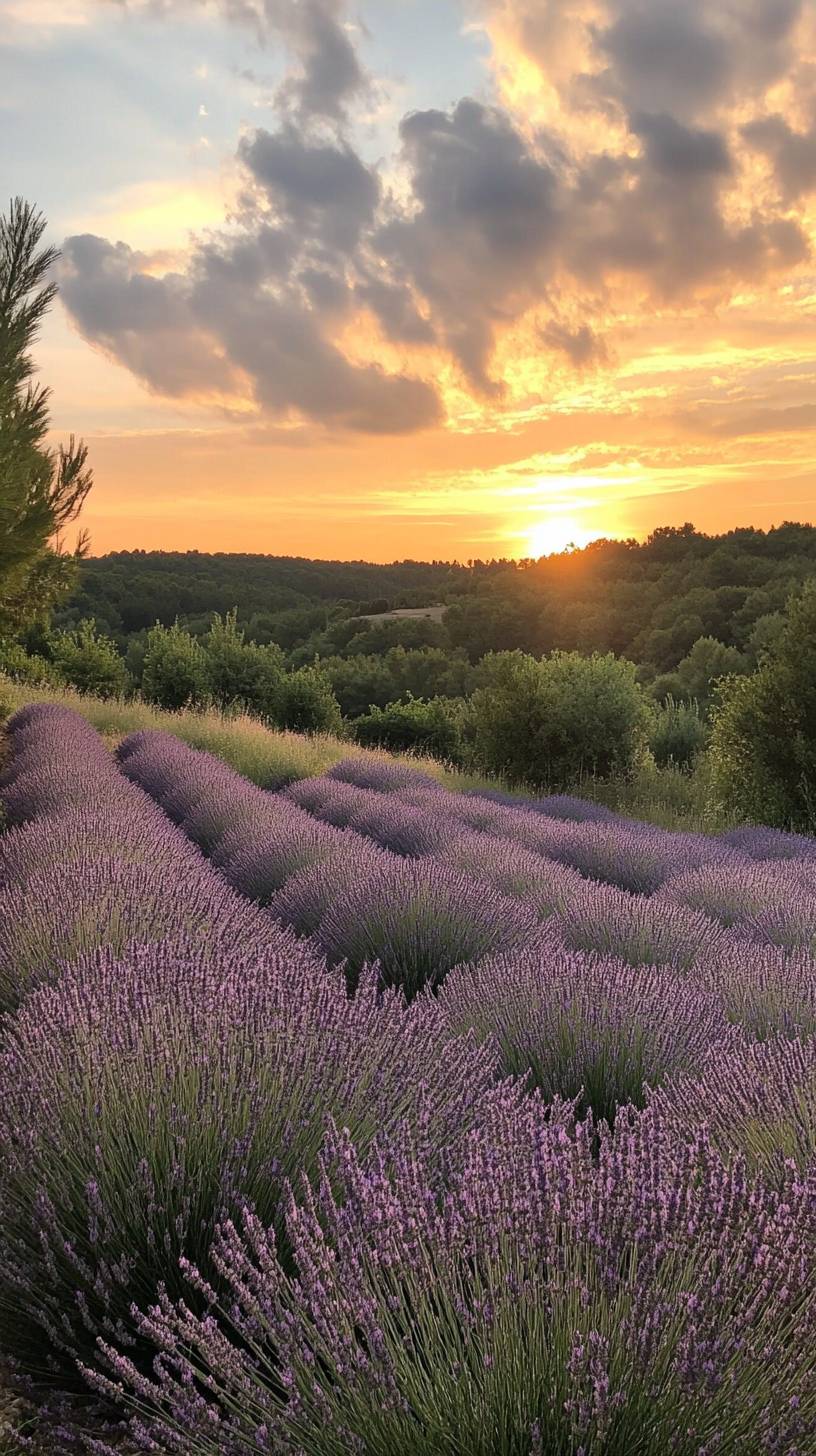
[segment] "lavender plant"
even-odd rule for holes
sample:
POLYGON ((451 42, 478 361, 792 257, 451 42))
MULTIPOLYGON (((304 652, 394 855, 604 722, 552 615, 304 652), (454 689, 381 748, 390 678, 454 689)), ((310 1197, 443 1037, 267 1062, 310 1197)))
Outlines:
POLYGON ((677 972, 689 970, 702 956, 710 957, 725 934, 718 922, 700 911, 640 894, 633 894, 609 885, 583 881, 550 923, 550 929, 574 950, 591 951, 618 958, 633 966, 666 966, 677 972))
POLYGON ((672 1139, 688 1137, 695 1128, 704 1127, 725 1158, 747 1160, 748 1164, 784 1185, 792 1162, 808 1180, 812 1191, 816 1150, 816 1040, 812 1035, 803 1038, 771 1037, 756 1043, 735 1028, 730 1036, 711 1049, 697 1073, 674 1078, 649 1094, 649 1117, 654 1116, 672 1139))
POLYGON ((438 998, 452 1031, 475 1030, 478 1037, 497 1041, 504 1075, 525 1075, 548 1099, 557 1096, 577 1100, 579 1106, 612 1123, 623 1104, 644 1105, 646 1085, 656 1085, 674 1072, 699 1068, 709 1047, 727 1033, 728 1024, 719 998, 683 976, 654 966, 631 966, 618 959, 575 953, 545 933, 534 943, 450 972, 438 998))
POLYGON ((197 1269, 188 1269, 191 1290, 212 1300, 203 1318, 164 1298, 146 1312, 140 1328, 159 1351, 154 1376, 146 1377, 109 1346, 110 1392, 127 1391, 138 1411, 131 1432, 139 1450, 219 1456, 271 1451, 309 1456, 345 1456, 349 1451, 484 1456, 698 1456, 703 1452, 805 1453, 816 1439, 816 1400, 811 1351, 816 1315, 812 1189, 789 1168, 780 1190, 747 1176, 742 1159, 724 1160, 703 1133, 671 1139, 657 1117, 626 1116, 612 1134, 588 1121, 570 1132, 532 1107, 493 1119, 467 1136, 445 1192, 439 1193, 422 1143, 412 1138, 363 1162, 344 1133, 331 1135, 316 1185, 287 1198, 287 1230, 298 1277, 288 1277, 277 1255, 274 1236, 251 1213, 220 1228, 213 1259, 230 1292, 220 1301, 197 1269))
POLYGON ((331 974, 308 946, 289 940, 276 951, 257 951, 243 959, 192 947, 185 953, 160 944, 131 950, 124 960, 105 950, 76 964, 57 984, 34 993, 8 1026, 0 1063, 0 1229, 0 1347, 32 1377, 70 1383, 76 1357, 92 1361, 100 1334, 127 1349, 134 1346, 131 1305, 154 1299, 160 1282, 180 1294, 178 1256, 204 1261, 218 1221, 247 1202, 265 1223, 276 1221, 284 1179, 315 1168, 327 1116, 334 1116, 362 1150, 379 1131, 407 1118, 439 1154, 473 1118, 475 1106, 494 1076, 494 1054, 466 1039, 450 1038, 436 1005, 423 1003, 408 1012, 397 994, 379 994, 373 974, 361 976, 354 1001, 347 1000, 342 976, 331 974))
POLYGON ((383 985, 399 985, 409 1000, 426 986, 437 987, 453 964, 472 962, 502 946, 518 945, 535 932, 537 918, 524 906, 444 866, 431 863, 396 861, 359 880, 330 902, 319 923, 315 937, 333 963, 344 962, 351 985, 363 966, 377 962, 383 985))

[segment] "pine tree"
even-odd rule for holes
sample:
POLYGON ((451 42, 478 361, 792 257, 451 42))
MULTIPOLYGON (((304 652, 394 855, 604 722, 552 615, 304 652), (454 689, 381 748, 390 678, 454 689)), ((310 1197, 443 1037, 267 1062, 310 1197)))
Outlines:
POLYGON ((0 629, 17 628, 48 609, 72 584, 76 557, 87 548, 82 536, 72 557, 62 552, 58 533, 77 517, 93 482, 85 445, 71 437, 67 446, 49 450, 44 443, 49 424, 49 389, 34 381, 34 364, 29 350, 58 288, 45 278, 59 255, 55 248, 40 246, 46 223, 42 215, 20 197, 11 201, 7 215, 0 217, 0 629))

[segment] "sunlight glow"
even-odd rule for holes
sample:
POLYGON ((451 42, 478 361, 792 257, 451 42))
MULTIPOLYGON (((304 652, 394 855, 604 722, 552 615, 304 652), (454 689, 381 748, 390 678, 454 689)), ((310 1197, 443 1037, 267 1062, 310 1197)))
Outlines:
POLYGON ((534 558, 559 553, 571 547, 583 548, 591 542, 600 539, 605 533, 581 525, 574 516, 564 515, 554 515, 538 522, 526 532, 526 554, 534 558))

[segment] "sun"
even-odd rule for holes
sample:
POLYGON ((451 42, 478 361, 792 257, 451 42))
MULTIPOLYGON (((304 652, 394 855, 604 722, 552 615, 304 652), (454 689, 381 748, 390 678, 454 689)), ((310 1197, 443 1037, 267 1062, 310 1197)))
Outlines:
POLYGON ((559 553, 571 546, 580 548, 601 537, 602 532, 590 529, 580 524, 575 517, 567 515, 557 515, 539 521, 525 533, 528 554, 534 558, 559 553))

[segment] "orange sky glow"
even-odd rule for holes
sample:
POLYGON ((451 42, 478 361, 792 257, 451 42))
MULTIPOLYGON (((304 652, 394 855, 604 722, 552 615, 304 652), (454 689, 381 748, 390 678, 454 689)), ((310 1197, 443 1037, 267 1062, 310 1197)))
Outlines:
MULTIPOLYGON (((310 69, 320 37, 275 18, 266 43, 281 67, 259 101, 248 90, 219 132, 209 116, 227 111, 231 69, 218 67, 212 25, 233 26, 215 0, 183 18, 202 27, 199 46, 183 50, 191 98, 202 97, 189 134, 151 178, 149 156, 67 199, 18 181, 59 230, 61 298, 36 350, 43 378, 51 385, 54 440, 74 431, 87 440, 97 481, 83 516, 95 555, 113 549, 202 549, 377 560, 539 555, 606 535, 643 537, 656 526, 691 520, 704 531, 816 518, 816 263, 816 20, 811 3, 716 0, 679 6, 652 0, 451 0, 424 13, 450 11, 440 43, 467 52, 468 107, 444 91, 432 104, 411 71, 392 77, 369 35, 413 0, 389 0, 358 21, 342 0, 314 0, 320 25, 341 27, 361 76, 316 100, 310 69), (334 186, 331 158, 348 170, 348 186, 334 186)), ((63 11, 33 2, 8 18, 0 47, 88 46, 102 20, 110 45, 133 46, 148 7, 128 5, 130 39, 122 40, 105 0, 73 0, 63 11)))

